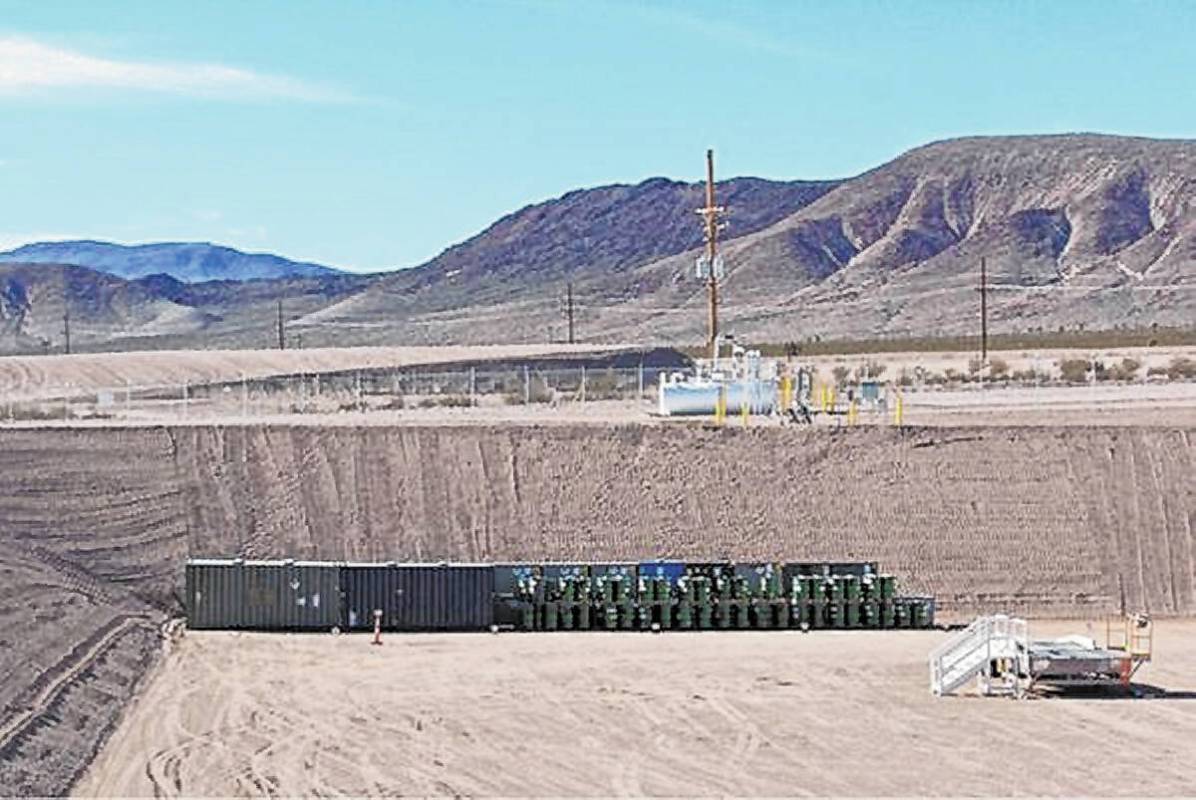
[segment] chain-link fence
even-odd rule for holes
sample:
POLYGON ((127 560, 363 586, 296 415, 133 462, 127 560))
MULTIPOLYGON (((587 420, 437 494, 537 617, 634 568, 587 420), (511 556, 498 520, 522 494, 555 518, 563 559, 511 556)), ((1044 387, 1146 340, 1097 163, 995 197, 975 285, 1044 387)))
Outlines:
POLYGON ((578 367, 545 369, 517 366, 504 369, 467 369, 444 371, 391 368, 286 375, 196 384, 123 385, 83 390, 68 385, 44 388, 35 396, 12 395, 0 398, 0 423, 63 420, 127 420, 165 418, 252 417, 303 414, 363 413, 418 409, 513 405, 558 405, 604 401, 650 401, 655 398, 656 384, 666 367, 597 368, 578 367))

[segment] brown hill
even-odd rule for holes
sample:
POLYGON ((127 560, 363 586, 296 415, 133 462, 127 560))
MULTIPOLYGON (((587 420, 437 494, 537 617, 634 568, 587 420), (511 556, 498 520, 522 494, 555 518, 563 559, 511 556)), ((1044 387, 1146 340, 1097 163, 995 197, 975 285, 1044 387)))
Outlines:
MULTIPOLYGON (((719 200, 731 209, 724 250, 729 273, 723 293, 725 328, 749 339, 778 341, 817 336, 844 338, 968 333, 976 328, 980 259, 990 269, 992 331, 1010 333, 1039 329, 1189 326, 1196 317, 1196 142, 1089 135, 964 138, 923 146, 863 175, 841 182, 776 182, 740 177, 719 184, 719 200)), ((691 272, 702 238, 694 208, 701 204, 701 186, 659 179, 579 191, 519 210, 420 267, 376 276, 337 276, 185 284, 157 275, 124 285, 113 278, 89 278, 92 288, 70 294, 99 317, 78 336, 80 348, 269 347, 275 343, 276 300, 282 297, 292 343, 305 346, 543 341, 564 336, 561 306, 566 281, 575 284, 580 336, 593 341, 653 340, 669 344, 696 343, 705 337, 704 288, 691 272)), ((60 341, 61 307, 40 307, 33 285, 53 286, 58 278, 0 266, 1 304, 0 350, 36 351, 42 338, 60 341)))
MULTIPOLYGON (((980 259, 987 260, 994 322, 1000 330, 1019 331, 1037 327, 1183 325, 1196 315, 1196 142, 1085 136, 974 138, 936 143, 913 151, 880 168, 845 183, 812 204, 768 228, 729 242, 725 253, 731 272, 724 294, 732 325, 745 333, 772 338, 817 334, 848 335, 962 333, 975 327, 980 259)), ((674 307, 695 303, 702 294, 694 282, 657 281, 668 289, 640 299, 642 305, 674 307)), ((697 334, 702 322, 699 314, 648 319, 638 329, 672 335, 697 334)), ((689 259, 681 256, 640 267, 642 275, 684 275, 689 259)))
MULTIPOLYGON (((819 335, 852 338, 892 335, 960 334, 976 328, 980 259, 988 261, 994 331, 1187 325, 1196 317, 1196 143, 1094 135, 961 138, 920 147, 873 171, 835 185, 822 184, 816 198, 774 222, 749 231, 767 217, 751 209, 749 226, 732 225, 724 249, 729 271, 723 294, 725 327, 749 338, 778 341, 819 335)), ((570 275, 578 291, 583 335, 595 338, 698 342, 704 337, 704 287, 691 275, 701 230, 688 209, 699 202, 698 187, 691 184, 689 197, 660 209, 638 203, 623 205, 620 220, 639 219, 648 206, 656 212, 650 223, 634 225, 635 235, 689 247, 662 258, 633 264, 634 257, 612 258, 611 230, 626 231, 626 225, 603 227, 616 199, 602 190, 578 193, 518 213, 422 267, 384 279, 370 289, 308 319, 332 327, 371 319, 417 341, 521 340, 539 338, 560 327, 561 275, 570 275), (577 218, 585 220, 584 234, 566 235, 577 218)), ((720 197, 736 220, 742 198, 720 186, 720 197)))

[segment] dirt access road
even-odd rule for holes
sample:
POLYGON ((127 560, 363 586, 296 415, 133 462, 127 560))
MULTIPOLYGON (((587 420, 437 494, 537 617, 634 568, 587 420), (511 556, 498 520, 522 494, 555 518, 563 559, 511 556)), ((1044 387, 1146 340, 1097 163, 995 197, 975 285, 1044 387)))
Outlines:
MULTIPOLYGON (((1196 745, 1196 621, 1165 621, 1156 626, 1156 662, 1139 673, 1140 680, 1169 691, 1147 699, 1044 699, 1017 701, 973 697, 935 698, 928 692, 926 655, 946 634, 939 632, 746 632, 685 634, 393 635, 379 649, 362 636, 189 633, 160 665, 152 682, 76 790, 79 796, 386 795, 626 796, 643 795, 1180 795, 1191 791, 1196 745)), ((1032 634, 1085 633, 1085 623, 1034 623, 1032 634)))

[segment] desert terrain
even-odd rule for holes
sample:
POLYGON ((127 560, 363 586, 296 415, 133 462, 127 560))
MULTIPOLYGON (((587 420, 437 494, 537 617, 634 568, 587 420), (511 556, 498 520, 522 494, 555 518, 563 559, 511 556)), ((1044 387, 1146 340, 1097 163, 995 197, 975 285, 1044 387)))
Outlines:
MULTIPOLYGON (((322 735, 314 723, 260 755, 254 772, 236 759, 276 725, 328 716, 317 693, 308 707, 285 700, 311 677, 362 642, 351 638, 184 636, 162 661, 163 632, 181 612, 182 563, 189 555, 371 560, 462 560, 691 558, 877 560, 911 593, 935 593, 943 622, 995 610, 1086 623, 1123 610, 1180 618, 1196 614, 1196 457, 1193 383, 935 390, 909 402, 905 427, 815 425, 674 423, 647 418, 651 399, 305 415, 34 421, 0 424, 0 593, 0 795, 55 795, 71 790, 114 731, 120 731, 80 790, 103 793, 203 792, 448 791, 518 793, 490 740, 444 758, 414 742, 401 772, 358 772, 351 729, 328 732, 328 768, 291 770, 322 735), (168 757, 156 760, 129 730, 175 686, 195 684, 194 692, 161 714, 168 757), (211 730, 244 732, 245 742, 215 745, 211 730), (121 723, 127 705, 141 693, 136 715, 121 723), (431 759, 454 765, 445 779, 431 759), (222 688, 243 673, 244 690, 222 688)), ((801 771, 776 741, 736 744, 757 718, 774 719, 782 740, 817 749, 825 739, 781 714, 788 691, 801 709, 831 707, 824 722, 870 707, 911 709, 910 738, 943 758, 930 729, 973 731, 975 701, 929 707, 924 660, 938 634, 735 638, 733 649, 704 637, 593 637, 578 656, 577 637, 414 637, 400 647, 449 659, 425 665, 479 689, 472 702, 447 698, 448 687, 422 687, 432 713, 453 729, 516 735, 502 725, 541 725, 569 743, 527 791, 621 793, 688 792, 703 784, 718 792, 778 792, 801 771), (762 768, 715 774, 692 759, 705 748, 673 742, 691 721, 717 752, 720 730, 762 768), (539 677, 564 676, 532 723, 500 707, 499 722, 484 715, 507 681, 526 680, 525 694, 539 693, 539 677), (614 772, 595 752, 622 726, 644 726, 653 757, 614 772), (610 689, 569 724, 582 746, 543 719, 580 690, 574 680, 610 689), (790 661, 808 666, 805 689, 775 685, 776 698, 752 693, 793 677, 763 668, 790 661), (685 704, 651 671, 694 669, 709 657, 712 671, 684 678, 685 704), (860 694, 835 681, 859 675, 893 683, 895 696, 860 694), (722 650, 765 679, 742 690, 744 675, 717 663, 722 650), (468 671, 495 660, 506 665, 488 683, 468 671), (651 662, 642 685, 627 677, 646 654, 651 662), (725 698, 715 710, 695 706, 692 694, 725 698), (822 668, 820 642, 836 643, 823 654, 852 666, 822 668)), ((1183 735, 1186 703, 1133 705, 1050 701, 1051 727, 1111 725, 1166 749, 1144 733, 1169 724, 1183 735)), ((787 791, 862 794, 941 791, 916 784, 868 782, 859 766, 787 791), (858 792, 839 782, 857 775, 858 792)), ((994 792, 999 776, 962 756, 941 792, 968 793, 967 780, 994 792)), ((855 748, 860 733, 845 737, 817 762, 854 764, 843 752, 889 764, 888 747, 855 748)), ((1025 793, 1086 792, 1076 764, 1025 793)), ((1012 730, 1030 718, 1000 702, 983 706, 996 730, 1012 730)), ((1162 671, 1143 678, 1170 690, 1189 691, 1185 677, 1162 671)), ((1172 774, 1164 769, 1139 794, 1172 791, 1172 774)), ((416 725, 378 712, 379 726, 416 725)), ((1175 667, 1162 645, 1154 670, 1175 667)), ((1171 640, 1178 647, 1190 631, 1181 620, 1171 640)))
MULTIPOLYGON (((1191 764, 1196 756, 1196 623, 1159 623, 1155 662, 1137 676, 1146 699, 1088 697, 1014 700, 933 696, 927 691, 926 654, 947 634, 932 631, 780 633, 726 632, 652 634, 396 635, 371 648, 368 636, 186 633, 155 670, 155 677, 75 792, 79 796, 151 797, 276 795, 601 796, 768 796, 1183 795, 1191 790, 1191 764)), ((1033 623, 1033 635, 1086 633, 1083 623, 1033 623)))

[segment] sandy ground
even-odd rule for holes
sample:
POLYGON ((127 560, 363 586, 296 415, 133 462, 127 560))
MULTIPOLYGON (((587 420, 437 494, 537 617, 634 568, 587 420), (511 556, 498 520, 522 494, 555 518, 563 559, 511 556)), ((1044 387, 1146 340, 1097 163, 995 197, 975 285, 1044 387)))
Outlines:
POLYGON ((157 351, 122 353, 0 357, 0 397, 51 397, 118 387, 130 382, 133 386, 198 384, 281 375, 322 373, 342 370, 458 363, 470 361, 544 357, 549 355, 598 353, 626 348, 616 345, 542 345, 383 347, 326 348, 297 350, 157 351))
MULTIPOLYGON (((1097 348, 1069 348, 990 351, 990 362, 997 359, 1005 362, 1011 372, 1033 369, 1038 372, 1057 374, 1058 361, 1072 359, 1096 359, 1111 367, 1127 357, 1140 361, 1142 376, 1149 367, 1166 367, 1174 357, 1196 359, 1196 347, 1175 346, 1171 347, 1097 348)), ((862 364, 875 363, 885 365, 882 380, 895 380, 904 369, 911 377, 919 367, 930 373, 943 374, 948 368, 960 374, 969 374, 969 362, 979 357, 977 351, 949 351, 933 353, 917 352, 819 356, 796 359, 802 363, 811 365, 823 375, 829 376, 834 367, 841 365, 853 370, 862 364)))
MULTIPOLYGON (((378 649, 365 636, 188 634, 163 662, 149 686, 77 788, 78 796, 389 795, 561 796, 836 795, 844 796, 1011 795, 1179 795, 1191 792, 1196 747, 1196 621, 1167 621, 1156 627, 1156 660, 1139 672, 1138 681, 1167 691, 1147 699, 1094 697, 1015 700, 974 697, 935 698, 928 693, 926 655, 947 634, 920 632, 476 635, 392 636, 378 649)), ((1086 633, 1083 623, 1033 625, 1032 634, 1086 633)))
MULTIPOLYGON (((235 395, 227 401, 200 400, 142 403, 127 411, 118 406, 113 417, 35 420, 6 419, 4 403, 0 402, 0 426, 16 428, 100 428, 162 424, 196 426, 251 424, 345 426, 494 426, 627 425, 710 426, 711 417, 658 417, 654 391, 646 391, 644 400, 563 401, 530 405, 508 404, 497 397, 485 397, 477 407, 418 407, 418 398, 409 398, 405 408, 296 413, 280 413, 277 409, 295 405, 275 397, 243 405, 235 395)), ((1134 426, 1179 427, 1196 426, 1196 382, 1174 382, 1153 384, 1076 386, 973 386, 968 388, 907 390, 903 394, 903 423, 910 426, 1134 426)), ((866 426, 893 426, 895 422, 895 401, 882 411, 860 410, 856 424, 866 426)), ((783 418, 756 417, 749 420, 748 427, 780 427, 789 423, 783 418)), ((848 423, 845 415, 816 417, 817 427, 845 427, 848 423)), ((733 416, 725 422, 728 427, 743 427, 742 419, 733 416)))
MULTIPOLYGON (((676 558, 762 560, 874 560, 897 575, 901 592, 936 594, 944 620, 997 609, 1038 616, 1086 618, 1123 608, 1163 616, 1196 614, 1196 429, 1177 427, 990 427, 827 430, 639 425, 196 425, 0 431, 0 795, 54 795, 68 790, 114 723, 156 649, 157 624, 178 611, 183 561, 189 556, 293 557, 318 559, 468 561, 676 558)), ((323 668, 313 661, 308 677, 323 682, 323 668)))

